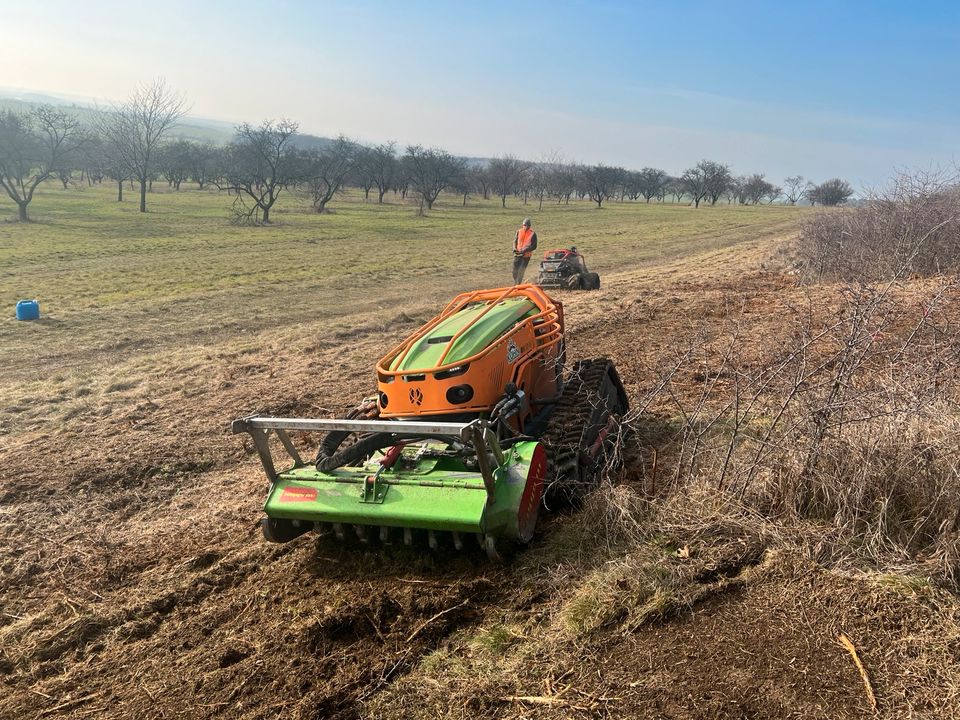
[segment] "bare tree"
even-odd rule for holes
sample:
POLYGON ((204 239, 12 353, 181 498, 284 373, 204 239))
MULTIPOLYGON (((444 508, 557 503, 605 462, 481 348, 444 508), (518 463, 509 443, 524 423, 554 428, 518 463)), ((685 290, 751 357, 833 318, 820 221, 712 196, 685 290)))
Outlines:
POLYGON ((677 182, 676 189, 681 191, 685 195, 689 195, 693 200, 696 208, 698 208, 700 203, 710 190, 710 175, 707 166, 708 161, 702 161, 694 167, 685 170, 677 182))
POLYGON ((399 172, 399 162, 396 156, 396 145, 393 141, 370 148, 367 157, 368 169, 378 192, 378 204, 382 204, 384 195, 396 184, 399 172))
POLYGON ((783 194, 787 199, 790 205, 794 205, 803 197, 806 184, 805 177, 798 175, 785 178, 784 183, 784 190, 783 194))
POLYGON ((306 184, 316 213, 324 213, 327 205, 342 188, 355 165, 357 145, 342 135, 328 147, 310 152, 306 155, 306 184))
POLYGON ((236 193, 236 200, 234 204, 234 219, 239 222, 270 222, 270 212, 282 191, 302 178, 302 162, 290 144, 298 129, 297 123, 287 120, 282 120, 276 123, 265 120, 258 128, 245 123, 237 128, 235 138, 227 150, 223 181, 229 189, 236 193))
POLYGON ((758 204, 764 199, 771 196, 774 200, 780 193, 778 188, 766 180, 763 174, 754 174, 749 177, 744 179, 740 188, 740 201, 744 204, 758 204))
POLYGON ((212 181, 217 177, 219 166, 222 162, 222 149, 208 143, 209 144, 193 144, 189 157, 189 177, 198 184, 200 190, 203 190, 206 184, 212 181))
POLYGON ((470 195, 477 191, 478 186, 476 178, 478 167, 464 167, 463 171, 457 174, 451 183, 450 190, 462 196, 462 206, 466 206, 467 200, 470 195))
POLYGON ((538 201, 538 211, 542 209, 543 200, 549 191, 550 187, 550 176, 552 169, 550 165, 541 162, 533 166, 529 172, 528 183, 529 191, 538 201))
POLYGON ((718 199, 729 190, 732 179, 732 175, 728 166, 709 160, 701 160, 696 166, 685 171, 679 181, 684 193, 691 196, 694 201, 695 207, 699 207, 700 202, 705 198, 710 198, 711 204, 715 205, 718 199))
POLYGON ((98 133, 100 140, 100 148, 104 170, 117 184, 117 202, 123 202, 123 186, 124 182, 131 179, 131 170, 126 162, 125 155, 117 144, 113 140, 98 133))
POLYGON ((183 180, 187 178, 190 172, 192 156, 195 144, 186 140, 177 140, 177 141, 165 144, 158 151, 157 166, 167 180, 168 184, 178 191, 183 180))
POLYGON ((725 194, 729 204, 736 200, 739 204, 746 204, 745 188, 750 178, 743 176, 734 176, 729 180, 725 194))
POLYGON ((496 195, 500 197, 502 206, 504 209, 506 197, 518 191, 522 186, 525 177, 531 167, 530 163, 518 159, 510 155, 505 155, 490 161, 487 167, 491 188, 496 195))
POLYGON ((87 128, 81 127, 73 138, 69 146, 65 148, 59 160, 56 164, 55 174, 62 184, 65 191, 73 181, 74 172, 78 170, 83 174, 84 158, 83 148, 92 141, 95 134, 87 128))
POLYGON ((678 203, 681 201, 686 192, 685 185, 681 177, 670 177, 667 181, 665 191, 670 193, 674 199, 673 202, 678 203))
POLYGON ((624 196, 632 201, 636 201, 641 196, 640 185, 640 173, 636 171, 631 171, 627 170, 624 175, 622 194, 621 201, 624 196))
POLYGON ((699 164, 704 167, 707 179, 707 194, 711 201, 711 205, 715 205, 719 199, 726 191, 733 177, 729 167, 725 165, 711 161, 704 160, 699 164))
POLYGON ((477 188, 484 200, 489 200, 491 191, 491 180, 488 167, 475 167, 473 173, 477 188))
POLYGON ((354 148, 352 168, 346 183, 353 186, 358 187, 364 192, 364 202, 368 201, 370 192, 375 185, 375 176, 373 170, 372 156, 373 148, 357 143, 354 148))
POLYGON ((148 184, 155 173, 158 151, 171 130, 185 113, 187 108, 184 98, 173 90, 162 80, 158 79, 149 84, 138 87, 125 103, 101 115, 99 125, 101 134, 111 142, 121 154, 125 165, 129 168, 132 178, 140 183, 140 212, 146 212, 146 196, 148 184))
POLYGON ((666 186, 669 180, 669 176, 665 171, 655 168, 645 167, 636 174, 636 189, 640 195, 642 195, 648 204, 653 197, 662 197, 666 186))
POLYGON ((445 151, 433 148, 425 149, 421 146, 408 146, 404 159, 405 169, 411 186, 421 198, 421 214, 425 202, 427 210, 432 209, 434 203, 441 192, 450 186, 466 166, 463 160, 452 156, 445 151))
POLYGON ((835 178, 807 189, 806 194, 809 201, 814 205, 818 203, 825 206, 832 206, 841 205, 847 202, 854 194, 852 186, 844 180, 839 178, 835 178))
POLYGON ((579 173, 581 190, 594 202, 598 205, 598 209, 602 207, 602 203, 613 195, 620 185, 625 172, 621 167, 611 167, 601 164, 594 166, 585 166, 581 168, 579 173))
POLYGON ((551 167, 547 178, 549 195, 557 200, 558 205, 561 201, 565 204, 569 204, 570 196, 575 192, 577 184, 578 170, 574 165, 562 163, 557 163, 551 167))
POLYGON ((0 185, 17 206, 19 221, 28 221, 27 209, 38 186, 43 182, 56 174, 62 168, 64 159, 79 147, 83 136, 78 121, 62 111, 43 104, 26 116, 10 111, 0 113, 0 185))
POLYGON ((80 157, 81 179, 85 178, 89 186, 100 182, 107 176, 108 171, 102 138, 96 133, 87 132, 80 150, 80 157))

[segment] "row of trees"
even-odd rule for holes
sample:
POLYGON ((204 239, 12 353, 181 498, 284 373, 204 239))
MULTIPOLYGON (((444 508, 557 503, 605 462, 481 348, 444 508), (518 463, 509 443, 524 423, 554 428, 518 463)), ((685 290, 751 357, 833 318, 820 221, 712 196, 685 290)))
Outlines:
POLYGON ((85 125, 73 114, 48 106, 39 106, 28 114, 7 111, 0 114, 0 186, 17 206, 19 220, 28 220, 27 210, 37 188, 46 181, 56 176, 67 186, 75 170, 86 171, 89 178, 101 179, 109 177, 116 181, 122 198, 123 181, 130 179, 140 183, 140 212, 146 212, 146 197, 148 186, 160 171, 160 159, 166 152, 165 144, 171 131, 187 110, 185 100, 160 81, 137 88, 125 103, 97 114, 93 124, 85 125))
POLYGON ((360 188, 368 201, 373 192, 380 204, 391 190, 405 199, 411 192, 419 201, 420 213, 430 209, 442 192, 457 193, 465 204, 470 195, 499 198, 504 208, 510 197, 533 198, 541 208, 545 199, 561 202, 588 198, 601 208, 606 201, 688 199, 698 208, 702 202, 770 203, 782 198, 791 204, 804 200, 812 204, 837 205, 854 195, 851 186, 838 178, 816 186, 799 176, 785 179, 783 188, 770 182, 761 174, 736 177, 729 166, 706 159, 675 177, 656 167, 634 171, 614 166, 567 163, 556 160, 529 162, 508 155, 486 161, 466 160, 440 149, 409 146, 401 153, 394 142, 368 146, 341 137, 325 144, 298 134, 297 124, 287 120, 239 126, 232 141, 224 146, 169 139, 173 129, 186 110, 184 99, 160 81, 136 90, 126 103, 97 114, 95 123, 84 127, 74 116, 52 107, 39 107, 29 114, 0 113, 0 185, 17 205, 20 219, 27 220, 27 208, 38 185, 57 176, 66 187, 77 172, 89 183, 115 181, 120 201, 126 181, 139 183, 140 211, 145 212, 150 185, 162 177, 176 190, 186 180, 227 191, 234 197, 233 212, 236 220, 269 223, 271 211, 283 191, 295 191, 307 196, 316 212, 322 212, 346 186, 360 188))

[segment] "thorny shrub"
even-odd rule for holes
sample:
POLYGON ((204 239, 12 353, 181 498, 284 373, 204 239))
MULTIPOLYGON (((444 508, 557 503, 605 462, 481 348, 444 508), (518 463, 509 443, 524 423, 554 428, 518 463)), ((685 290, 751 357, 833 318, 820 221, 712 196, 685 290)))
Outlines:
POLYGON ((914 274, 928 276, 960 270, 960 189, 955 178, 933 173, 917 173, 899 175, 888 188, 869 197, 861 207, 817 214, 804 224, 797 249, 805 278, 816 281, 835 280, 846 282, 882 281, 914 274))
MULTIPOLYGON (((698 521, 719 528, 717 519, 699 519, 683 508, 685 504, 736 517, 732 525, 752 524, 756 534, 787 536, 807 547, 820 561, 865 561, 888 567, 923 565, 926 573, 956 587, 960 584, 960 416, 957 387, 960 358, 960 287, 952 276, 925 281, 809 287, 799 293, 807 299, 799 304, 782 303, 775 332, 757 333, 757 314, 734 310, 720 323, 705 326, 663 363, 660 383, 625 419, 640 439, 648 422, 668 423, 671 431, 658 449, 660 469, 647 485, 660 515, 649 522, 655 527, 685 525, 695 535, 698 521)), ((612 496, 614 511, 624 504, 612 496)), ((639 447, 641 457, 651 450, 639 447)))

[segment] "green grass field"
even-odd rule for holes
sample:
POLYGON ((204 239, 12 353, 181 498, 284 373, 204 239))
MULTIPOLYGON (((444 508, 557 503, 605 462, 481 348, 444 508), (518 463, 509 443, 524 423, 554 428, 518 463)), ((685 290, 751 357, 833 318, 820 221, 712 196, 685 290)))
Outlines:
POLYGON ((464 208, 458 198, 442 198, 427 217, 416 217, 416 206, 389 195, 390 204, 365 203, 357 193, 339 199, 325 216, 310 212, 306 200, 286 193, 270 227, 240 227, 229 224, 230 197, 222 193, 185 189, 177 193, 158 188, 149 198, 149 214, 137 213, 135 194, 117 204, 114 187, 58 189, 51 183, 33 201, 30 224, 15 223, 13 203, 0 204, 0 307, 7 308, 0 323, 0 360, 8 377, 38 378, 55 369, 76 369, 110 360, 112 351, 127 358, 131 351, 205 343, 237 332, 288 326, 327 318, 333 321, 383 308, 412 309, 438 303, 465 289, 509 284, 512 234, 524 215, 532 215, 542 249, 576 244, 586 255, 590 267, 604 274, 730 245, 761 235, 791 232, 801 209, 780 206, 693 208, 684 205, 611 202, 601 211, 590 203, 545 204, 541 212, 514 199, 502 210, 498 201, 469 200, 464 208), (17 323, 13 318, 17 299, 39 298, 43 316, 41 323, 17 323))

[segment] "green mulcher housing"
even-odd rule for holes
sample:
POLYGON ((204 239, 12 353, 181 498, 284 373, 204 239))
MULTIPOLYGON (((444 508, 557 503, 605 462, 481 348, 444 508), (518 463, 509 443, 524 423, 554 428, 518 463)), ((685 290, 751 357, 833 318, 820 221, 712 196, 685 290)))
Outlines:
POLYGON ((505 549, 530 542, 545 498, 573 499, 590 487, 598 471, 608 463, 628 401, 610 360, 579 361, 564 377, 563 308, 535 285, 520 286, 460 294, 438 315, 389 352, 377 365, 378 392, 342 419, 317 419, 250 416, 233 421, 233 432, 250 434, 270 484, 261 527, 267 540, 284 543, 316 528, 367 542, 440 545, 450 544, 459 549, 476 538, 492 559, 502 558, 505 549), (312 433, 323 433, 315 458, 305 463, 298 447, 312 433), (290 465, 278 471, 272 454, 282 449, 290 465))

